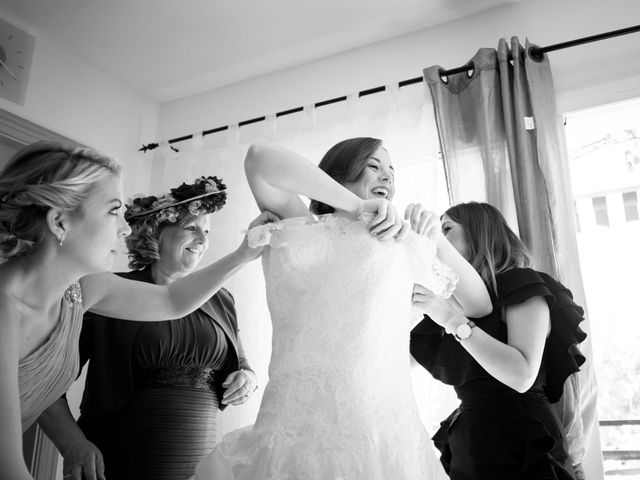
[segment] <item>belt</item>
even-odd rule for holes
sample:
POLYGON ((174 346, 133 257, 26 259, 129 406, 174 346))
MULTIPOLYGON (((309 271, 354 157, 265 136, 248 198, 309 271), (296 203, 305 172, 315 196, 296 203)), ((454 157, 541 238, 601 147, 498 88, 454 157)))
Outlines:
POLYGON ((210 367, 188 366, 170 366, 168 367, 153 367, 137 370, 134 374, 134 383, 137 388, 170 387, 183 387, 207 390, 213 390, 213 386, 214 378, 217 372, 210 367))

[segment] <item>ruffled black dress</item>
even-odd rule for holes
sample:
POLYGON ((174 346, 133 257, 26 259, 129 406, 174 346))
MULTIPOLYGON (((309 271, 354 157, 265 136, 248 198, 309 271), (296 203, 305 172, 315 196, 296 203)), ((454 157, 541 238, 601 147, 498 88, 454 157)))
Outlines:
POLYGON ((501 318, 503 307, 520 303, 536 296, 544 297, 550 308, 551 331, 547 339, 539 374, 531 389, 524 393, 519 393, 495 379, 481 367, 460 344, 427 316, 411 332, 411 352, 414 358, 437 379, 454 387, 461 404, 442 424, 432 439, 441 452, 441 462, 452 480, 574 479, 564 443, 564 436, 559 421, 550 404, 559 400, 567 377, 578 370, 585 358, 576 346, 587 337, 578 325, 584 318, 582 308, 573 302, 572 294, 567 288, 546 274, 525 268, 517 268, 496 276, 498 294, 491 314, 474 321, 479 328, 500 341, 507 343, 507 325, 501 318))

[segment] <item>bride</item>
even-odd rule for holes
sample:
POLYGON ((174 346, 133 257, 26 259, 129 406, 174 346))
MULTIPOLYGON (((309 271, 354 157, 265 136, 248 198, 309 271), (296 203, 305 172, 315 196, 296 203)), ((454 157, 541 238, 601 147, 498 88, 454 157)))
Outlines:
POLYGON ((411 301, 414 283, 420 283, 439 296, 447 297, 469 316, 481 316, 491 310, 488 293, 476 272, 441 235, 439 220, 419 205, 410 205, 405 214, 411 226, 404 222, 390 203, 394 194, 393 165, 380 139, 354 138, 338 143, 327 152, 318 167, 292 151, 269 145, 252 145, 245 159, 245 172, 259 209, 272 211, 283 221, 248 232, 250 241, 269 245, 262 258, 273 331, 269 378, 255 425, 229 433, 197 468, 196 479, 272 480, 414 480, 446 478, 418 414, 411 386, 409 344, 412 312, 411 301), (313 199, 308 209, 298 195, 313 199))

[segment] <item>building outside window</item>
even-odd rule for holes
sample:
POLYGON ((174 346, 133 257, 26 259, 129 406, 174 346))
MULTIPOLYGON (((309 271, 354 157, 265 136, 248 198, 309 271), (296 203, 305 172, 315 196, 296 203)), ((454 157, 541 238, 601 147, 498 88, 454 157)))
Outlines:
POLYGON ((578 235, 580 265, 584 282, 594 356, 593 360, 598 384, 598 412, 604 461, 605 478, 640 479, 640 347, 640 311, 637 302, 640 291, 640 224, 638 212, 638 192, 640 188, 640 99, 567 114, 566 133, 569 156, 571 180, 577 216, 580 221, 578 235))

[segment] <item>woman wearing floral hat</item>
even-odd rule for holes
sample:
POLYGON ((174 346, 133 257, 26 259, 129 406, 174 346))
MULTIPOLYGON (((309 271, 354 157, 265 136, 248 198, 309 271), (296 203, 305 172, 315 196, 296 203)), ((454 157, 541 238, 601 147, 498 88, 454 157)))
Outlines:
MULTIPOLYGON (((78 343, 84 313, 90 311, 114 318, 142 321, 174 320, 183 317, 209 300, 234 273, 261 254, 263 249, 249 247, 246 239, 233 251, 214 263, 170 283, 154 284, 131 280, 108 272, 121 242, 132 231, 123 216, 121 167, 112 159, 91 149, 64 146, 54 142, 36 142, 17 152, 0 172, 0 478, 15 480, 34 480, 23 460, 22 433, 37 421, 43 412, 64 394, 77 377, 79 364, 78 343)), ((198 184, 197 198, 172 201, 179 210, 185 205, 197 209, 214 199, 219 207, 225 194, 208 182, 198 184), (197 199, 202 205, 192 204, 197 199)), ((66 478, 95 478, 95 467, 99 457, 94 454, 81 460, 84 465, 65 470, 66 478)), ((262 213, 250 226, 270 221, 271 215, 262 213)), ((68 444, 73 444, 84 437, 71 437, 68 444)), ((169 206, 164 204, 148 214, 153 214, 169 206)))
MULTIPOLYGON (((65 398, 61 398, 41 416, 40 423, 59 448, 64 458, 64 471, 72 478, 93 478, 128 479, 173 479, 188 478, 201 458, 211 450, 216 440, 216 423, 219 412, 229 405, 238 405, 247 401, 257 387, 256 378, 245 357, 239 337, 233 296, 222 288, 199 309, 173 322, 157 321, 145 322, 114 319, 91 313, 86 313, 80 337, 80 362, 89 364, 80 417, 77 424, 71 415, 65 398)), ((195 270, 209 246, 210 216, 225 204, 225 185, 216 177, 200 177, 191 185, 183 184, 160 197, 152 196, 135 199, 124 215, 132 230, 127 242, 132 272, 117 274, 124 278, 166 286, 195 270)))

